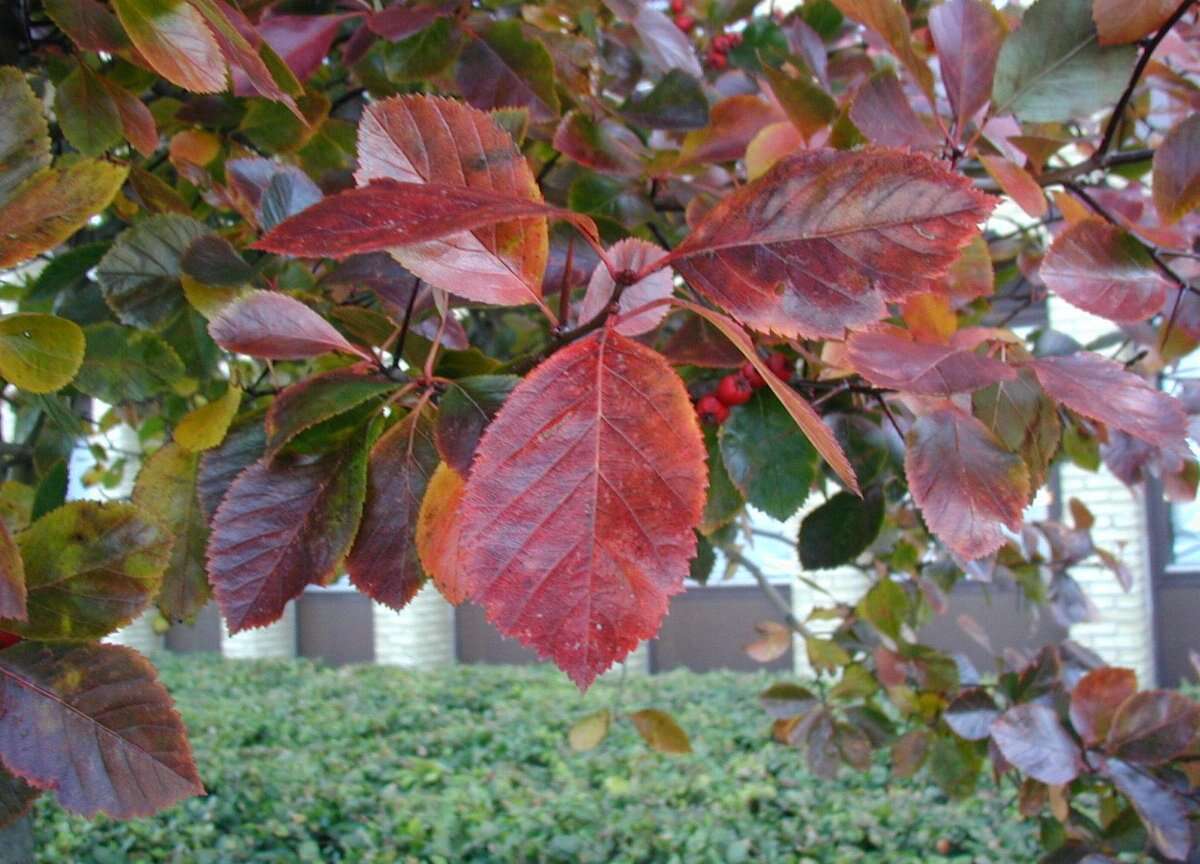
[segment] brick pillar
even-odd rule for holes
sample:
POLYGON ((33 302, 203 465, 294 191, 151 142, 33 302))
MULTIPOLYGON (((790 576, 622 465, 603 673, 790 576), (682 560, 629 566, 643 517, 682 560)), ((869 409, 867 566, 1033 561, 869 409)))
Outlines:
POLYGON ((243 631, 230 636, 223 619, 221 623, 222 644, 221 650, 224 657, 239 659, 281 658, 292 658, 296 656, 297 633, 295 604, 289 602, 281 619, 266 627, 243 631))
POLYGON ((425 668, 453 664, 456 656, 454 618, 454 611, 432 584, 427 584, 405 608, 398 612, 380 604, 374 604, 375 659, 378 664, 425 668))

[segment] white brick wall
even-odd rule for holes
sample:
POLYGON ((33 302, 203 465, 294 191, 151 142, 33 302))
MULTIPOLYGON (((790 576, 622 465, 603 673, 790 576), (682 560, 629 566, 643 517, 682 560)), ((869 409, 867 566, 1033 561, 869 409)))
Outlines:
POLYGON ((432 584, 427 584, 403 610, 396 612, 380 604, 374 604, 374 632, 376 663, 422 668, 449 664, 455 662, 455 644, 454 611, 432 584))
POLYGON ((222 653, 224 657, 239 659, 268 658, 291 658, 296 656, 297 633, 296 628, 296 611, 294 603, 289 603, 281 619, 266 627, 243 631, 230 636, 223 619, 221 624, 222 634, 222 653))

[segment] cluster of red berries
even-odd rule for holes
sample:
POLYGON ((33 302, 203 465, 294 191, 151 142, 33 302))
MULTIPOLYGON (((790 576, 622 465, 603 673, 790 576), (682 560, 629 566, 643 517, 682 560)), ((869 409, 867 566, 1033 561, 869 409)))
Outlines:
POLYGON ((742 37, 740 33, 731 34, 719 34, 713 37, 710 49, 706 57, 706 61, 710 68, 720 71, 725 69, 728 65, 728 52, 741 43, 742 37))
MULTIPOLYGON (((751 398, 753 391, 765 385, 765 381, 753 364, 747 362, 735 373, 728 375, 721 379, 715 391, 700 398, 696 403, 696 410, 702 422, 720 426, 728 417, 732 406, 744 404, 751 398)), ((792 371, 792 362, 784 353, 774 353, 766 358, 766 365, 775 376, 785 381, 789 379, 792 371)))
POLYGON ((686 7, 685 0, 671 0, 670 7, 671 11, 675 16, 674 20, 677 28, 686 33, 690 33, 695 27, 696 21, 694 17, 685 11, 686 7))

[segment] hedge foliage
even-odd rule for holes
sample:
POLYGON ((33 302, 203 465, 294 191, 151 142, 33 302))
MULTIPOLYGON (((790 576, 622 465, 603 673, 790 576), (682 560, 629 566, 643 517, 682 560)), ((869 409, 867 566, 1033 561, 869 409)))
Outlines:
POLYGON ((1018 821, 1008 810, 1014 790, 987 786, 966 802, 950 802, 926 781, 892 782, 882 762, 864 775, 845 770, 836 784, 807 774, 800 753, 768 742, 769 722, 753 697, 772 680, 764 675, 670 673, 650 682, 630 675, 621 698, 624 710, 655 706, 669 710, 690 733, 695 753, 674 758, 649 752, 627 722, 618 725, 599 749, 580 756, 568 748, 565 734, 575 719, 616 699, 618 682, 605 679, 584 697, 551 668, 459 667, 429 673, 382 667, 325 668, 305 661, 255 662, 163 656, 160 668, 187 724, 207 793, 150 819, 123 823, 72 817, 43 799, 35 816, 40 862, 90 864, 213 864, 307 862, 741 862, 990 862, 1034 861, 1036 824, 1018 821))

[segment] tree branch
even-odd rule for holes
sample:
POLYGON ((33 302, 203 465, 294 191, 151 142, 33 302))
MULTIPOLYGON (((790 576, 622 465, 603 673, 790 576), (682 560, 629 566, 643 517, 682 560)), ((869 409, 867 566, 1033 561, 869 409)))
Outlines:
POLYGON ((755 564, 744 556, 733 547, 718 547, 723 554, 732 562, 743 568, 753 576, 768 599, 776 608, 794 632, 807 639, 815 638, 815 634, 801 621, 794 614, 789 603, 769 581, 765 573, 755 564))

